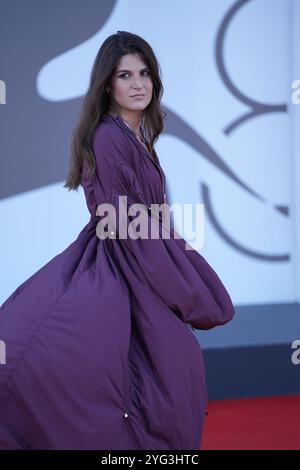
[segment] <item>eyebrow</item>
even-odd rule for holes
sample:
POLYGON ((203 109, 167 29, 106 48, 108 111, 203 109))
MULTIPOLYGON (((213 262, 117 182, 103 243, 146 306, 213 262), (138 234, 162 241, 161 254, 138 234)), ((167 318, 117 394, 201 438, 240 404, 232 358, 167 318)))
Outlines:
MULTIPOLYGON (((116 71, 116 73, 123 72, 132 72, 129 70, 122 70, 124 69, 116 71)), ((142 69, 139 71, 150 70, 148 69, 150 68, 146 67, 142 69)))

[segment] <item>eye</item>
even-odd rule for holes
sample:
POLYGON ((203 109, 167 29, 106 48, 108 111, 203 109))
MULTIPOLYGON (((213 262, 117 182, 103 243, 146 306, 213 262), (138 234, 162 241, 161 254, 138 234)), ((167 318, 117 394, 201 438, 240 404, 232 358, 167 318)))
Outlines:
MULTIPOLYGON (((126 73, 124 73, 118 76, 118 78, 125 78, 126 75, 128 75, 127 71, 126 73)), ((150 75, 150 74, 149 70, 145 70, 144 69, 143 74, 145 74, 147 75, 143 75, 146 76, 150 75)))

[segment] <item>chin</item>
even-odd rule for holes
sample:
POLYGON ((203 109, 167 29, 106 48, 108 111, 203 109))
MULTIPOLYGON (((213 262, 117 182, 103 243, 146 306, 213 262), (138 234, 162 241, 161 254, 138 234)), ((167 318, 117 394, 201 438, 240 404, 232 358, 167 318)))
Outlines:
POLYGON ((148 105, 146 105, 142 103, 139 104, 135 105, 137 106, 133 106, 129 107, 130 110, 135 111, 143 111, 146 107, 148 105))

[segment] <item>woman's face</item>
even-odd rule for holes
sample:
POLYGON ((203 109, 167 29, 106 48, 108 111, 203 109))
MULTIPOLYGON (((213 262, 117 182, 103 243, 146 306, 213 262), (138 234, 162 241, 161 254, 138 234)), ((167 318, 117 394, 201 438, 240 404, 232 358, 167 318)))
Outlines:
POLYGON ((117 66, 112 78, 111 85, 112 104, 114 108, 118 107, 118 111, 124 111, 125 113, 138 112, 142 112, 148 105, 151 101, 152 97, 153 84, 150 75, 150 71, 138 54, 131 53, 122 56, 117 66), (132 97, 138 94, 144 95, 143 97, 132 97))

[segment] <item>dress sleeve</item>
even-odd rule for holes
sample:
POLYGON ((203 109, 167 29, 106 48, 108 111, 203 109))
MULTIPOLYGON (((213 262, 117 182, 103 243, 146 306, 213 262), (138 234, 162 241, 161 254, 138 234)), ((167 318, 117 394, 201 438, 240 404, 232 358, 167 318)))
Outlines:
POLYGON ((150 211, 135 170, 128 161, 120 160, 114 167, 113 176, 111 180, 110 203, 113 209, 105 219, 107 230, 114 250, 121 250, 127 263, 124 267, 125 275, 127 269, 134 270, 136 276, 140 276, 161 298, 177 316, 196 329, 208 329, 224 324, 233 318, 234 308, 230 297, 225 287, 216 273, 203 257, 195 250, 186 249, 188 245, 183 238, 178 235, 172 226, 166 225, 157 213, 150 211), (148 238, 133 238, 130 226, 135 228, 135 233, 143 229, 148 238), (134 208, 130 208, 133 204, 139 204, 134 208), (128 227, 128 235, 123 237, 128 227), (151 229, 155 235, 151 237, 151 229), (141 208, 137 213, 136 207, 141 208))

